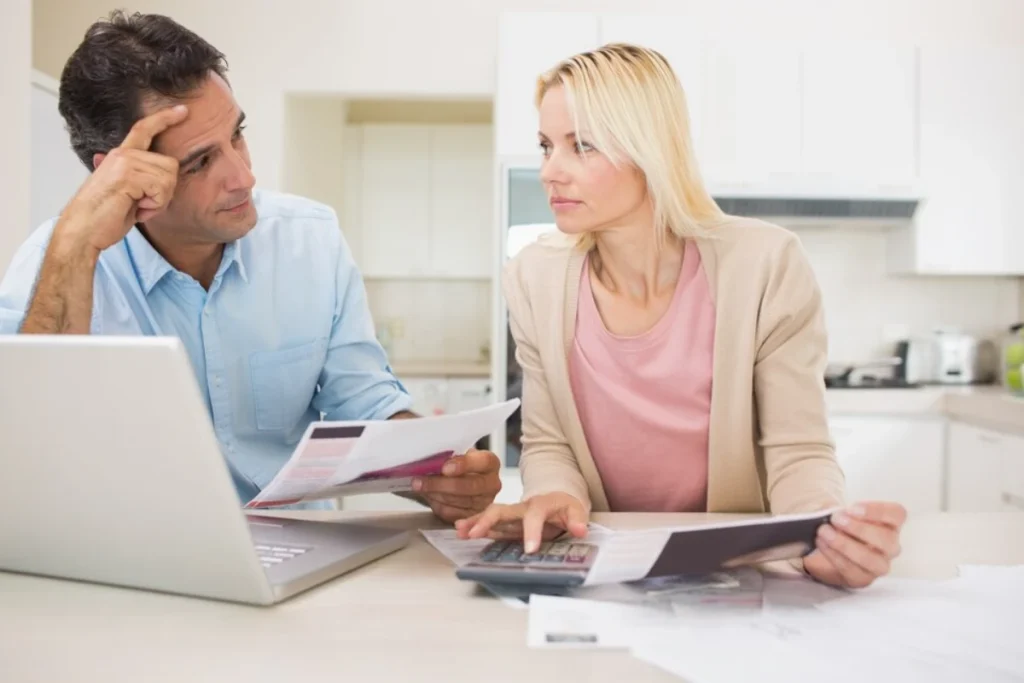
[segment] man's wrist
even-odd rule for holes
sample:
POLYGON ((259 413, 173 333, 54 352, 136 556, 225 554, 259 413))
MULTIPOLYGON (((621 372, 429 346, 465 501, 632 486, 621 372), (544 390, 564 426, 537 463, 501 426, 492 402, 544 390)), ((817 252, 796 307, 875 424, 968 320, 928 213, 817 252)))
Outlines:
POLYGON ((390 416, 387 420, 404 419, 417 419, 421 417, 421 416, 411 411, 407 410, 402 410, 390 416))
POLYGON ((101 252, 92 245, 84 231, 71 224, 59 224, 55 227, 51 240, 51 253, 60 263, 90 266, 96 267, 101 252))

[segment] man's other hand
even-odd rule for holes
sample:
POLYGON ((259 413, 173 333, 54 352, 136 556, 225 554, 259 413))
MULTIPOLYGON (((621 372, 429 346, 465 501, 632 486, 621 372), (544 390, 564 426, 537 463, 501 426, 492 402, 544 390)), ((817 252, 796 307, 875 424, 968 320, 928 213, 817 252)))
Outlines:
POLYGON ((452 457, 444 466, 441 475, 416 478, 413 482, 413 491, 421 497, 439 519, 451 523, 478 514, 491 505, 501 488, 499 475, 500 461, 493 452, 472 449, 461 455, 452 457))

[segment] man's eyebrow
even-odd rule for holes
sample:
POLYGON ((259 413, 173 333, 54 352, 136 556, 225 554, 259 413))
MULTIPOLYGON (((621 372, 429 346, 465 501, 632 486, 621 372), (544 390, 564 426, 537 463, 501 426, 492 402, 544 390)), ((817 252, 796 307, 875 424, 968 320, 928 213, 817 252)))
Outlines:
MULTIPOLYGON (((183 168, 191 164, 198 159, 214 150, 217 145, 211 144, 202 147, 191 152, 183 159, 179 161, 179 167, 183 168)), ((245 112, 241 112, 236 123, 235 130, 240 128, 246 117, 245 112)))

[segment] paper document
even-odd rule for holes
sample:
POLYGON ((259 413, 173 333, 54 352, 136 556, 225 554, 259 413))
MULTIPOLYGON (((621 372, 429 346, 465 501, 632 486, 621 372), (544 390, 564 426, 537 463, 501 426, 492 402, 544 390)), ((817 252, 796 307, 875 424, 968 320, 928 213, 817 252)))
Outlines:
POLYGON ((364 421, 321 421, 311 423, 288 461, 273 480, 245 508, 263 508, 362 493, 410 491, 413 477, 437 475, 449 457, 466 452, 481 438, 491 433, 507 420, 520 404, 518 398, 462 413, 411 419, 364 421))
POLYGON ((753 618, 739 619, 718 626, 703 619, 680 619, 668 625, 645 625, 633 635, 631 654, 694 683, 714 683, 749 679, 768 682, 905 680, 951 683, 972 680, 1010 683, 1024 681, 1024 651, 1020 646, 1020 634, 1024 629, 1024 614, 1018 596, 1024 595, 1024 574, 1005 568, 971 568, 952 581, 928 581, 884 577, 865 589, 847 591, 830 588, 804 578, 765 576, 762 612, 753 618))
POLYGON ((534 595, 530 598, 527 645, 533 648, 630 648, 639 628, 659 628, 670 625, 674 619, 673 613, 663 605, 634 605, 541 595, 534 595))
POLYGON ((673 576, 704 574, 754 564, 797 557, 813 550, 818 527, 829 520, 833 511, 821 511, 809 514, 771 516, 728 522, 672 528, 617 532, 602 545, 585 581, 585 586, 673 576))

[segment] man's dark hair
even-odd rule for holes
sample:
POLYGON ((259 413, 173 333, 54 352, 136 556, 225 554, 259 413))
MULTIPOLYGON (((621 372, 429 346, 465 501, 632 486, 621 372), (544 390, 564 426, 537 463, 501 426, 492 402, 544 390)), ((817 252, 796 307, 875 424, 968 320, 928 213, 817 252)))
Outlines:
POLYGON ((82 42, 67 61, 62 73, 59 91, 59 111, 65 121, 73 150, 89 170, 93 171, 93 156, 98 153, 106 153, 121 144, 134 123, 142 117, 143 104, 151 98, 183 99, 193 92, 213 73, 226 79, 227 63, 223 54, 199 36, 166 16, 113 11, 107 19, 96 22, 88 29, 82 42))

